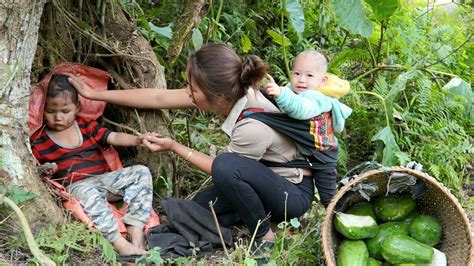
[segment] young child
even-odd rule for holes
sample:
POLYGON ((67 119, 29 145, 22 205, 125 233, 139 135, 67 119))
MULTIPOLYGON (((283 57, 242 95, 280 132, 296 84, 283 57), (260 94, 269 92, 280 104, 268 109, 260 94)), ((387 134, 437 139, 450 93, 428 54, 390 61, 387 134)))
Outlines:
POLYGON ((327 112, 331 111, 333 123, 332 126, 337 133, 343 130, 345 119, 349 116, 352 111, 349 107, 341 103, 336 99, 328 96, 339 97, 344 94, 344 91, 338 91, 338 88, 324 88, 323 93, 318 90, 328 81, 327 66, 327 59, 321 54, 312 50, 307 50, 300 53, 296 58, 293 65, 290 82, 289 86, 281 87, 277 85, 271 76, 268 77, 270 81, 265 87, 265 91, 268 95, 273 96, 279 108, 293 118, 301 120, 307 120, 327 112))
POLYGON ((80 106, 76 90, 68 81, 68 77, 56 74, 52 76, 48 86, 44 111, 44 128, 31 136, 32 153, 42 165, 57 164, 57 170, 53 177, 65 186, 68 192, 78 200, 95 226, 113 245, 120 255, 137 255, 145 253, 143 229, 149 218, 152 208, 152 175, 147 167, 139 165, 123 168, 112 172, 99 149, 107 145, 128 146, 137 146, 141 144, 139 137, 123 133, 114 132, 100 125, 96 121, 77 117, 80 106), (120 234, 118 225, 108 204, 107 197, 108 193, 122 196, 124 202, 128 204, 127 213, 121 218, 124 223, 131 238, 131 243, 120 234))

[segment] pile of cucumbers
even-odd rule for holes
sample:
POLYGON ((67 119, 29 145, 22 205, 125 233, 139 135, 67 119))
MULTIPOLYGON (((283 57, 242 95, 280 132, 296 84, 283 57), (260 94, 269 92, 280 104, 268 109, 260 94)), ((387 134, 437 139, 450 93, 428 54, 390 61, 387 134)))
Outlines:
POLYGON ((336 230, 346 238, 338 246, 337 257, 337 266, 353 266, 398 265, 411 266, 419 265, 446 266, 447 262, 445 254, 433 247, 440 243, 443 232, 442 226, 436 218, 428 215, 424 215, 417 212, 415 202, 411 195, 400 195, 391 194, 377 198, 374 202, 363 201, 352 206, 343 213, 336 212, 334 222, 336 230))

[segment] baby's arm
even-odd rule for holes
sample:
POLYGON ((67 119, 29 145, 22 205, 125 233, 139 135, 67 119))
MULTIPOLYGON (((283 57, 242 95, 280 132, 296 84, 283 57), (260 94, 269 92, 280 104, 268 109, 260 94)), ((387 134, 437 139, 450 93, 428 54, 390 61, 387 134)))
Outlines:
POLYGON ((330 98, 326 96, 321 93, 314 91, 306 91, 299 94, 296 94, 287 87, 283 87, 279 96, 275 98, 276 102, 281 109, 291 117, 296 119, 303 120, 309 119, 316 116, 326 112, 330 111, 332 107, 330 98))
POLYGON ((111 132, 107 137, 107 143, 116 146, 128 147, 135 146, 139 146, 141 143, 140 137, 125 133, 113 132, 111 132))

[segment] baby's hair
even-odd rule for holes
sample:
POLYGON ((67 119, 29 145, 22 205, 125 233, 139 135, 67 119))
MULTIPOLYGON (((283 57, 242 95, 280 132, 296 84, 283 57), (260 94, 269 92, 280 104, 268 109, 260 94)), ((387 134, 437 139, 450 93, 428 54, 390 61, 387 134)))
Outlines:
POLYGON ((68 76, 63 75, 59 74, 53 74, 50 81, 48 85, 47 92, 46 96, 54 98, 60 95, 68 95, 71 99, 71 101, 75 104, 79 104, 78 95, 76 89, 70 84, 68 80, 68 76))
POLYGON ((319 67, 320 67, 319 71, 325 73, 327 72, 328 65, 328 61, 326 57, 322 54, 314 50, 306 50, 302 52, 296 57, 303 56, 311 56, 319 63, 319 67))

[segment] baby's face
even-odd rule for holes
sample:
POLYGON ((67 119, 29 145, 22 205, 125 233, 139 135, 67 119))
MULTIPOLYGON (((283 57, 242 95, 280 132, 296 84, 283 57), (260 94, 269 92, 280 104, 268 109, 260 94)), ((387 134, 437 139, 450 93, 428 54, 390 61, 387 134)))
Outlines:
POLYGON ((48 97, 46 100, 44 110, 44 118, 47 128, 53 131, 59 132, 69 128, 73 125, 77 114, 79 110, 78 104, 73 103, 70 96, 66 93, 55 97, 48 97))
POLYGON ((300 55, 295 59, 292 70, 291 77, 291 85, 294 92, 298 94, 306 90, 314 90, 319 87, 323 85, 327 78, 325 71, 321 71, 321 64, 311 56, 304 55, 300 55))

